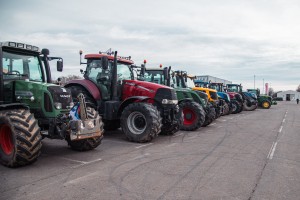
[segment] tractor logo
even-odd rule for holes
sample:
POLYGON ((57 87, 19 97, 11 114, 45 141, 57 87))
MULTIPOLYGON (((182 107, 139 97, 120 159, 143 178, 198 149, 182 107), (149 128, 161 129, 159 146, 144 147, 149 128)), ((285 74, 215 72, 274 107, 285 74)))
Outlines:
POLYGON ((60 95, 61 98, 70 98, 72 96, 70 95, 60 95))

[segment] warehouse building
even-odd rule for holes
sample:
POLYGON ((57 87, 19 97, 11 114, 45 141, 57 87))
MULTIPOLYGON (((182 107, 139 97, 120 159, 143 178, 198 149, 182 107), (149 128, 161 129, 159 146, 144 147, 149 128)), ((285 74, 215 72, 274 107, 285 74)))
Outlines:
POLYGON ((291 90, 287 90, 289 91, 282 91, 277 93, 277 97, 279 97, 283 98, 284 101, 295 101, 297 98, 300 99, 300 92, 295 91, 291 90))
POLYGON ((203 82, 207 82, 211 81, 212 83, 216 82, 214 83, 223 83, 224 85, 228 84, 232 84, 232 81, 230 81, 223 79, 208 75, 204 75, 200 76, 196 76, 196 80, 199 80, 203 82))

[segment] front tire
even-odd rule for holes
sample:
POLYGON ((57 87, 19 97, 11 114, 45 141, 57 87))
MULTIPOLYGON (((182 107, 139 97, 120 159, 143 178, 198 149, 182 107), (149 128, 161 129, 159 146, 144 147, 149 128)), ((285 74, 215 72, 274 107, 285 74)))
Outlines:
POLYGON ((40 155, 42 143, 41 142, 42 139, 37 121, 34 116, 29 110, 23 109, 15 109, 13 110, 1 111, 0 114, 0 161, 4 166, 13 167, 21 166, 26 165, 32 163, 37 160, 38 156, 40 155))
POLYGON ((191 101, 184 101, 180 103, 179 106, 182 110, 183 114, 183 122, 181 126, 180 127, 181 130, 189 131, 193 131, 201 127, 203 124, 205 120, 205 113, 202 107, 202 106, 195 102, 191 101))
POLYGON ((216 111, 214 107, 210 107, 210 105, 207 109, 207 112, 205 117, 205 121, 203 125, 201 126, 205 127, 212 123, 216 118, 216 111))
MULTIPOLYGON (((68 145, 74 150, 79 151, 86 151, 94 149, 100 145, 103 138, 103 135, 97 137, 84 139, 80 140, 70 140, 70 137, 67 138, 68 145)), ((95 119, 98 117, 98 113, 94 108, 88 107, 87 108, 87 115, 89 119, 95 119)), ((102 121, 100 115, 100 132, 104 133, 103 125, 104 125, 102 121)))
POLYGON ((149 142, 158 135, 161 131, 162 123, 162 119, 159 112, 156 107, 151 104, 139 102, 133 103, 128 105, 123 111, 121 117, 121 127, 129 141, 142 143, 143 142, 149 142))

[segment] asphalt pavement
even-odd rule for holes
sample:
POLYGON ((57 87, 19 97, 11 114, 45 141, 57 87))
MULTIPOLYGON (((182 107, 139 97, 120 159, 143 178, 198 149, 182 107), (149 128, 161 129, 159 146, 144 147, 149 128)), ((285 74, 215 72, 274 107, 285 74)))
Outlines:
POLYGON ((210 125, 191 132, 180 131, 171 136, 160 136, 151 142, 143 144, 128 142, 120 130, 106 133, 101 145, 94 150, 86 152, 77 152, 70 149, 65 141, 45 139, 43 142, 42 153, 37 162, 27 166, 13 169, 0 166, 0 199, 6 200, 13 199, 56 199, 105 199, 171 199, 246 199, 300 199, 300 106, 293 102, 280 102, 267 110, 259 109, 220 117, 210 125))

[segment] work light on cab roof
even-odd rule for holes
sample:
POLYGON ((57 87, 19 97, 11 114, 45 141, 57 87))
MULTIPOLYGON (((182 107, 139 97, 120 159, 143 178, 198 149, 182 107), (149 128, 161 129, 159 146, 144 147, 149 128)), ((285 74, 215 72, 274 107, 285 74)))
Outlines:
POLYGON ((18 48, 20 49, 34 51, 38 52, 39 50, 39 48, 35 46, 22 43, 13 42, 9 41, 5 42, 3 42, 2 41, 1 46, 5 46, 14 48, 18 48))
MULTIPOLYGON (((83 57, 86 59, 101 59, 102 57, 106 57, 109 59, 107 60, 113 61, 114 59, 114 51, 110 51, 112 50, 110 49, 105 52, 99 51, 99 54, 87 54, 83 57)), ((130 64, 134 64, 135 63, 131 60, 131 56, 126 56, 128 57, 122 56, 117 56, 118 63, 119 62, 121 62, 130 64)), ((81 62, 81 57, 83 53, 83 51, 81 50, 79 51, 80 57, 80 64, 88 64, 86 63, 81 62)))

